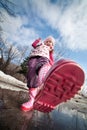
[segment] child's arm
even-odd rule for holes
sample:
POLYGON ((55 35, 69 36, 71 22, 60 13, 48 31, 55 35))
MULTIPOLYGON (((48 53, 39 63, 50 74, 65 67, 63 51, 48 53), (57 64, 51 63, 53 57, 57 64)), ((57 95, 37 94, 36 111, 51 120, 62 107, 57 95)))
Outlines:
POLYGON ((32 44, 33 47, 35 48, 43 43, 41 43, 41 38, 39 38, 35 40, 32 44))
POLYGON ((53 65, 54 63, 53 51, 51 51, 50 54, 50 64, 53 65))

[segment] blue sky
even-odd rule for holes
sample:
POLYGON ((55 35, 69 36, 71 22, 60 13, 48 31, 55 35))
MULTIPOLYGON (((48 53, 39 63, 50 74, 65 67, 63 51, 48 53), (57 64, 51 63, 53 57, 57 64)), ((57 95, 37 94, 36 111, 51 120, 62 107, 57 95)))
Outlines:
POLYGON ((36 38, 41 37, 43 41, 47 36, 52 35, 56 40, 55 51, 55 55, 57 55, 57 52, 59 49, 64 52, 65 50, 65 54, 63 56, 64 58, 68 58, 75 61, 81 65, 86 73, 87 73, 87 26, 87 0, 11 0, 16 6, 9 5, 9 8, 14 10, 16 17, 9 16, 7 12, 3 9, 0 6, 0 9, 4 17, 5 15, 6 19, 1 25, 2 27, 5 32, 3 35, 3 37, 13 44, 14 43, 18 44, 21 46, 25 45, 29 47, 29 52, 31 48, 31 44, 36 38))

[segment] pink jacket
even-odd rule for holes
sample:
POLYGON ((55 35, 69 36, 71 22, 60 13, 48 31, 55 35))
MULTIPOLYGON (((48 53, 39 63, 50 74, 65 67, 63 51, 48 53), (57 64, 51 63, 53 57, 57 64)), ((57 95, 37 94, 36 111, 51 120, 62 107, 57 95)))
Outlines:
POLYGON ((53 54, 53 52, 50 52, 50 48, 42 43, 40 38, 36 40, 32 43, 33 48, 35 48, 31 51, 30 56, 30 57, 35 56, 40 56, 47 57, 49 60, 51 65, 53 65, 54 61, 53 54))

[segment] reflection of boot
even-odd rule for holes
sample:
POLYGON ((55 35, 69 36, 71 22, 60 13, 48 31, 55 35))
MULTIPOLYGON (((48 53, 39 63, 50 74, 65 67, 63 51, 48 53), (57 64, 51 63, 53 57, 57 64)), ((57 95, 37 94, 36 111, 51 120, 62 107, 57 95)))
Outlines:
POLYGON ((35 98, 36 94, 37 96, 38 89, 36 88, 32 88, 28 90, 30 91, 29 92, 30 100, 29 101, 22 104, 21 109, 22 110, 26 112, 27 111, 29 111, 33 109, 33 105, 35 98))

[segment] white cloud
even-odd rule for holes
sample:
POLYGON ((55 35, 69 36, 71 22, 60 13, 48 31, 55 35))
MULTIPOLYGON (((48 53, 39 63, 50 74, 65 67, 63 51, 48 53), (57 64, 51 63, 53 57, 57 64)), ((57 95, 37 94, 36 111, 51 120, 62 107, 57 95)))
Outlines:
POLYGON ((41 17, 47 21, 48 23, 49 24, 53 27, 55 28, 57 23, 58 23, 58 19, 60 18, 60 11, 58 7, 56 6, 58 5, 52 4, 51 4, 49 0, 43 0, 45 1, 39 0, 39 2, 32 0, 33 10, 34 11, 38 14, 39 17, 41 17))
POLYGON ((23 26, 27 24, 25 23, 28 23, 28 19, 24 16, 22 16, 22 17, 18 15, 17 17, 13 17, 9 15, 8 14, 5 10, 2 10, 2 14, 5 18, 7 20, 3 20, 5 21, 1 23, 1 26, 3 30, 5 33, 3 33, 5 39, 6 39, 12 43, 16 43, 20 45, 28 45, 30 46, 34 39, 38 37, 38 35, 35 29, 34 31, 34 28, 30 28, 23 26))
MULTIPOLYGON (((7 18, 7 21, 3 21, 5 22, 2 24, 3 29, 7 32, 7 36, 11 42, 16 42, 19 44, 23 44, 30 45, 35 38, 39 37, 37 31, 36 32, 35 28, 27 28, 22 25, 26 24, 24 25, 29 24, 30 20, 29 18, 30 18, 34 17, 36 21, 34 21, 36 25, 43 26, 43 25, 38 18, 40 17, 46 21, 46 23, 54 29, 60 31, 62 37, 64 42, 65 42, 67 48, 74 50, 87 50, 87 11, 87 1, 85 0, 79 2, 79 0, 72 0, 72 4, 68 3, 66 7, 64 5, 64 1, 61 1, 57 3, 51 3, 50 0, 38 0, 38 2, 34 0, 29 1, 27 0, 26 1, 22 0, 21 3, 19 3, 17 4, 22 6, 20 8, 19 10, 19 6, 17 8, 18 11, 23 11, 23 9, 26 13, 28 17, 26 17, 26 15, 22 15, 22 17, 18 15, 19 16, 15 18, 10 16, 4 11, 3 12, 7 18), (29 14, 33 11, 33 15, 29 14), (64 6, 65 8, 63 11, 64 6)), ((17 1, 18 0, 14 1, 17 2, 17 1)), ((38 27, 37 28, 38 30, 38 27)))
POLYGON ((87 1, 85 0, 79 2, 78 0, 76 1, 73 0, 72 4, 66 7, 66 8, 62 13, 62 4, 60 7, 56 4, 51 4, 49 0, 43 0, 45 1, 39 0, 39 2, 37 2, 33 0, 32 1, 33 9, 36 11, 39 16, 40 17, 41 17, 46 20, 49 25, 53 28, 57 30, 59 29, 67 47, 73 50, 87 50, 87 1))
POLYGON ((83 1, 84 2, 78 5, 73 4, 72 6, 67 9, 61 18, 59 25, 60 26, 58 26, 63 36, 66 43, 67 43, 67 47, 71 49, 74 49, 87 50, 87 11, 86 6, 87 8, 87 1, 86 3, 83 1))

